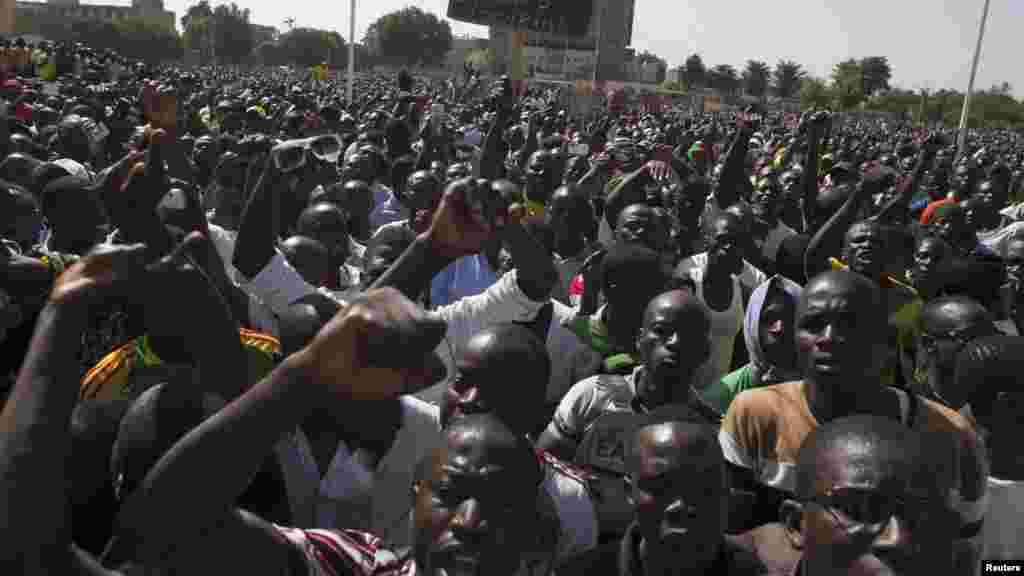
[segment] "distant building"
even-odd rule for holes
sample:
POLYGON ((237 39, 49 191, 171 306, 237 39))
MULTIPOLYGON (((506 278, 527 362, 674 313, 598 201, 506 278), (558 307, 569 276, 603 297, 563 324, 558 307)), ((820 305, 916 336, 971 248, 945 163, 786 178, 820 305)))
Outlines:
POLYGON ((626 51, 631 42, 635 0, 595 0, 580 3, 584 6, 590 4, 593 13, 589 20, 589 29, 585 35, 573 36, 549 31, 545 32, 521 29, 506 25, 490 25, 490 47, 494 50, 498 72, 503 73, 511 70, 516 31, 525 35, 524 57, 529 71, 534 76, 555 76, 567 79, 591 79, 596 74, 598 80, 609 81, 624 81, 632 79, 626 65, 626 51))
POLYGON ((163 0, 132 0, 131 6, 115 5, 104 5, 80 4, 78 0, 48 0, 44 2, 33 2, 17 0, 15 6, 16 18, 25 15, 48 14, 69 19, 110 21, 126 17, 140 17, 160 24, 170 31, 175 30, 175 13, 164 9, 163 0))

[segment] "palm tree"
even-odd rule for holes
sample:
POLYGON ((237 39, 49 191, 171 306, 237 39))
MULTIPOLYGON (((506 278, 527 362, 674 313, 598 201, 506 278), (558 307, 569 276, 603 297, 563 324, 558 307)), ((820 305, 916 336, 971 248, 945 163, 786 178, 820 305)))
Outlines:
POLYGON ((777 64, 772 74, 773 78, 775 94, 781 98, 790 98, 794 97, 799 93, 802 81, 807 75, 800 64, 792 61, 780 60, 777 64))
POLYGON ((739 87, 739 76, 737 70, 731 65, 724 64, 722 65, 717 65, 711 69, 708 73, 709 80, 712 88, 726 94, 734 94, 739 87))
POLYGON ((765 62, 753 60, 748 60, 743 75, 743 82, 747 93, 760 99, 763 99, 767 91, 771 74, 771 70, 765 62))

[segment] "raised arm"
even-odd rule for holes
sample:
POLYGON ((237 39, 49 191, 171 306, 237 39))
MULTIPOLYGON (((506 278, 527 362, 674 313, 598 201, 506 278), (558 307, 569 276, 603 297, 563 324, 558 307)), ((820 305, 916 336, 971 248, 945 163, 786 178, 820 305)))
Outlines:
POLYGON ((389 286, 397 289, 408 297, 414 297, 421 292, 435 275, 460 257, 481 252, 485 244, 499 228, 503 228, 508 216, 499 196, 489 188, 478 188, 473 179, 463 179, 449 185, 433 218, 430 228, 419 236, 388 270, 373 284, 374 288, 389 286), (467 203, 468 196, 475 196, 485 203, 476 214, 467 203), (490 219, 482 214, 494 215, 490 219))
POLYGON ((480 165, 480 174, 482 178, 495 179, 503 176, 503 154, 502 137, 514 106, 515 98, 512 92, 511 83, 507 77, 501 79, 495 88, 493 96, 496 103, 494 120, 485 138, 480 165))
POLYGON ((740 192, 743 185, 743 179, 746 178, 745 162, 751 136, 756 129, 754 122, 742 121, 737 124, 737 132, 726 155, 720 182, 715 194, 719 207, 723 209, 736 203, 741 199, 740 192))
POLYGON ((880 221, 905 223, 910 207, 911 200, 917 188, 917 184, 925 171, 931 164, 940 145, 937 138, 929 137, 923 144, 916 163, 911 173, 899 183, 895 196, 882 208, 877 217, 880 221))
POLYGON ((392 289, 371 291, 333 318, 307 347, 289 357, 273 373, 180 440, 151 470, 138 490, 129 496, 118 519, 119 537, 132 538, 142 561, 162 559, 167 551, 209 551, 265 573, 288 573, 288 546, 265 521, 232 511, 235 502, 277 441, 301 422, 317 405, 385 400, 413 392, 430 384, 431 365, 438 361, 431 352, 444 334, 444 326, 392 289), (406 352, 397 356, 393 351, 399 344, 406 352))
MULTIPOLYGON (((807 151, 803 162, 800 186, 801 207, 803 214, 805 231, 812 232, 813 223, 817 221, 818 172, 819 168, 820 141, 825 120, 819 113, 814 115, 806 124, 807 134, 807 151)), ((790 146, 786 153, 792 155, 792 150, 796 146, 790 146)))
POLYGON ((279 198, 275 192, 276 185, 280 179, 280 174, 273 162, 268 156, 264 169, 251 194, 244 210, 233 254, 233 264, 245 278, 254 278, 274 256, 279 224, 277 216, 280 206, 279 198))
MULTIPOLYGON (((5 488, 0 495, 0 503, 5 515, 2 532, 6 543, 0 551, 0 572, 7 574, 28 574, 103 573, 83 554, 71 551, 71 538, 66 487, 70 446, 69 421, 78 396, 77 352, 82 331, 86 328, 89 308, 132 288, 142 272, 145 249, 142 245, 128 246, 104 246, 74 265, 58 279, 38 320, 35 333, 13 389, 0 414, 0 480, 5 488)), ((180 247, 165 262, 173 262, 184 248, 180 247)))
POLYGON ((842 206, 822 227, 812 238, 806 251, 804 264, 806 277, 810 278, 828 269, 830 257, 836 257, 841 253, 843 237, 855 221, 859 212, 865 201, 879 186, 878 175, 869 174, 856 190, 850 194, 842 206))

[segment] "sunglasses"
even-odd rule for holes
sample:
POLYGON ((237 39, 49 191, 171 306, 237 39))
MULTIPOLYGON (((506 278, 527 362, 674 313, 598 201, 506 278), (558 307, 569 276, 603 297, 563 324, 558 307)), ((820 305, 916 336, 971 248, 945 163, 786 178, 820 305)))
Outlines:
POLYGON ((301 168, 306 165, 310 154, 322 161, 335 164, 340 156, 342 145, 341 139, 337 135, 328 134, 314 137, 287 141, 273 148, 271 154, 276 167, 283 173, 292 172, 301 168))
POLYGON ((908 508, 909 499, 869 489, 859 488, 839 488, 802 500, 806 503, 811 502, 827 510, 838 525, 845 530, 850 531, 867 530, 873 532, 881 532, 893 517, 903 517, 908 508))

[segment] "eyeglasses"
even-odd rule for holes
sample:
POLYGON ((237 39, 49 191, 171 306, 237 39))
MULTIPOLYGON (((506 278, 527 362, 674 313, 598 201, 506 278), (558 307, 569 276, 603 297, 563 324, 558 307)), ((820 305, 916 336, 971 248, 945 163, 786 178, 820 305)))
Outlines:
POLYGON ((309 153, 320 160, 330 163, 336 163, 341 153, 342 143, 340 138, 333 134, 328 134, 309 138, 287 141, 273 148, 271 154, 277 168, 284 173, 291 172, 303 167, 307 162, 309 153))
POLYGON ((856 488, 839 488, 801 500, 806 503, 814 503, 828 511, 838 525, 845 530, 850 531, 866 530, 874 532, 881 532, 892 518, 898 516, 902 517, 910 500, 904 497, 887 494, 872 489, 856 488))
POLYGON ((921 335, 921 342, 922 348, 929 352, 936 352, 940 342, 952 342, 956 344, 958 348, 962 348, 978 336, 978 327, 971 327, 963 330, 953 330, 936 334, 930 334, 924 331, 921 335))

